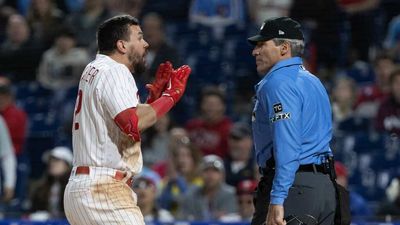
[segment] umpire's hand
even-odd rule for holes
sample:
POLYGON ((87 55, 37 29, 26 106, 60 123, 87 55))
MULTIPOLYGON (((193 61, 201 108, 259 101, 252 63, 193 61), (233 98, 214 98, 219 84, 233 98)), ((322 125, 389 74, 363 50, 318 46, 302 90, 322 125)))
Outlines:
POLYGON ((286 225, 286 221, 284 219, 284 210, 283 205, 278 205, 270 204, 269 207, 267 216, 266 221, 266 225, 286 225))

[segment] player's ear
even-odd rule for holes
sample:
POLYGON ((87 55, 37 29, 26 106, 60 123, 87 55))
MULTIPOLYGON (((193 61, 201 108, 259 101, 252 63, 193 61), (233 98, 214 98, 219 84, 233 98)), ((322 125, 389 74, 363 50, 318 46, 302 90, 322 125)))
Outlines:
POLYGON ((116 43, 116 47, 118 51, 122 53, 126 53, 127 51, 127 50, 126 46, 125 41, 121 40, 118 40, 116 43))

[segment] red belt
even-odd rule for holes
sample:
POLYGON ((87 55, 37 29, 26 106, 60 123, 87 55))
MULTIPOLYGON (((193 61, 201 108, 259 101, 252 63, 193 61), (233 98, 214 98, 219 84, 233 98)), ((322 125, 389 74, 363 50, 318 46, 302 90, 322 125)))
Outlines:
MULTIPOLYGON (((76 174, 82 174, 89 175, 90 173, 90 167, 86 166, 78 166, 76 169, 75 175, 76 174)), ((126 177, 126 173, 118 170, 117 169, 113 178, 120 181, 124 179, 126 177)), ((133 179, 131 176, 126 182, 127 185, 130 186, 132 185, 133 179)))

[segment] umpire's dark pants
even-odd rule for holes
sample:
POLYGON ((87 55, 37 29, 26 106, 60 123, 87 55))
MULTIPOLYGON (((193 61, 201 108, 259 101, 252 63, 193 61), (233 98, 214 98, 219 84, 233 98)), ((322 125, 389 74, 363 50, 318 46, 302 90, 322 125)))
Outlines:
MULTIPOLYGON (((292 186, 289 190, 288 195, 284 203, 284 217, 295 216, 304 223, 308 225, 316 225, 317 223, 323 225, 332 225, 334 221, 334 217, 336 205, 336 197, 334 185, 328 174, 324 174, 319 172, 297 172, 292 186)), ((273 169, 265 171, 261 178, 255 193, 253 202, 255 207, 255 212, 252 220, 251 225, 261 225, 266 221, 266 217, 270 201, 270 194, 275 171, 273 169)), ((295 224, 299 224, 297 220, 294 220, 287 225, 295 224)))

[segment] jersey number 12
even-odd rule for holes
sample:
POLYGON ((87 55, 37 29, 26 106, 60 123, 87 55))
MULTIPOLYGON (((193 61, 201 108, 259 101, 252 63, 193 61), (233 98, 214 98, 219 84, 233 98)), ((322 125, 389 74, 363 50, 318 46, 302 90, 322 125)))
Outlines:
MULTIPOLYGON (((77 98, 75 108, 74 117, 74 121, 76 121, 76 117, 79 112, 81 111, 82 101, 82 91, 83 90, 79 89, 77 98)), ((78 122, 74 122, 74 130, 78 130, 79 128, 79 124, 78 122)))

